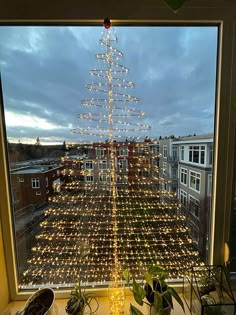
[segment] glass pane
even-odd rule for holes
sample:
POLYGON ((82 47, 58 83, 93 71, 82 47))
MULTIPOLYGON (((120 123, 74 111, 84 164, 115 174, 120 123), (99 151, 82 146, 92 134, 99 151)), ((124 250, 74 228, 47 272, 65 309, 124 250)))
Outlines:
POLYGON ((122 270, 129 268, 139 276, 147 266, 154 264, 163 265, 170 270, 171 276, 178 277, 189 267, 207 261, 210 236, 209 232, 211 189, 208 180, 212 174, 212 152, 214 145, 214 122, 217 42, 217 27, 119 27, 106 30, 99 27, 6 27, 0 27, 0 60, 2 76, 12 198, 12 211, 17 259, 18 283, 20 288, 49 283, 56 286, 68 286, 80 278, 90 286, 105 285, 116 277, 121 277, 122 270), (201 156, 201 147, 205 147, 205 156, 201 156), (189 173, 198 175, 189 180, 189 173))

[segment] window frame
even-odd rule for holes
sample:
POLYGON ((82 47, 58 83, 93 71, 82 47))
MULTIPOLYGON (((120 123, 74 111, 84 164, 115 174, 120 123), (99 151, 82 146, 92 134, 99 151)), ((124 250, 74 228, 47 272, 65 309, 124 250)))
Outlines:
POLYGON ((189 189, 190 189, 200 194, 201 190, 201 173, 197 172, 193 170, 189 170, 189 189), (192 187, 191 184, 191 178, 194 178, 195 183, 194 184, 195 187, 192 187), (197 180, 199 180, 199 184, 197 184, 197 180), (199 190, 198 191, 197 186, 199 186, 199 190))
POLYGON ((199 218, 200 213, 200 209, 201 203, 200 205, 200 200, 193 196, 194 195, 189 194, 188 199, 188 206, 190 213, 194 215, 194 217, 198 219, 199 220, 200 220, 200 216, 199 218), (196 215, 196 210, 195 208, 197 204, 198 207, 197 212, 198 210, 198 215, 196 215), (191 209, 191 204, 194 204, 194 212, 193 209, 191 209))
POLYGON ((188 169, 184 168, 185 167, 180 167, 180 184, 185 185, 183 186, 187 186, 188 180, 188 169), (182 181, 182 173, 184 178, 185 176, 186 178, 186 182, 182 181))
POLYGON ((31 188, 34 189, 39 189, 40 187, 40 178, 34 178, 36 177, 32 178, 31 179, 31 188))
MULTIPOLYGON (((172 12, 165 4, 158 1, 152 2, 151 7, 148 2, 137 5, 136 1, 130 0, 125 3, 121 3, 106 7, 106 16, 114 16, 114 11, 121 19, 113 21, 118 25, 219 25, 217 81, 215 123, 215 138, 213 186, 211 233, 211 238, 209 263, 221 265, 224 261, 222 254, 225 242, 229 241, 230 216, 228 212, 232 205, 233 175, 234 156, 232 148, 235 142, 235 109, 231 104, 236 98, 236 64, 235 13, 236 9, 234 1, 225 1, 195 0, 184 5, 177 14, 172 12)), ((57 6, 57 13, 55 17, 55 5, 49 2, 44 2, 30 7, 25 10, 18 10, 18 5, 2 6, 0 16, 1 24, 20 25, 27 23, 39 25, 59 25, 63 24, 74 25, 101 25, 101 16, 104 16, 104 8, 96 5, 92 8, 90 3, 72 3, 65 14, 64 6, 59 2, 57 6)), ((9 295, 11 300, 18 299, 25 299, 29 294, 18 292, 17 286, 15 264, 13 237, 11 229, 12 221, 10 210, 11 200, 9 181, 8 163, 4 115, 2 108, 2 98, 0 94, 1 99, 0 120, 0 170, 1 178, 0 193, 2 197, 0 201, 3 241, 5 249, 5 257, 9 279, 9 295)))

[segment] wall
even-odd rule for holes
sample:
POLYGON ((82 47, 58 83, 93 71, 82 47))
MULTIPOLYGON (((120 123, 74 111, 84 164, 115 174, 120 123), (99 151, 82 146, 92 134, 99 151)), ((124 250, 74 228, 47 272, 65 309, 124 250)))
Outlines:
POLYGON ((1 222, 0 223, 0 273, 1 277, 0 294, 0 313, 1 315, 4 309, 7 305, 9 300, 8 286, 7 279, 6 269, 4 256, 4 252, 2 235, 2 231, 1 222))

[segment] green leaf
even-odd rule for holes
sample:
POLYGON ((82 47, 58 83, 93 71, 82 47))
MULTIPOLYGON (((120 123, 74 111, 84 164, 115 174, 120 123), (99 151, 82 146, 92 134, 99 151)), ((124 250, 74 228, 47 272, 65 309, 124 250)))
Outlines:
POLYGON ((147 283, 151 286, 151 287, 153 291, 153 277, 149 274, 151 273, 147 272, 144 274, 144 279, 146 282, 147 283))
POLYGON ((131 304, 130 305, 130 315, 144 315, 141 311, 131 304))
POLYGON ((236 100, 233 100, 232 105, 232 106, 236 108, 236 100))
POLYGON ((156 266, 151 266, 148 268, 148 272, 151 276, 155 276, 161 273, 165 272, 165 271, 162 267, 156 266))
POLYGON ((186 0, 164 0, 168 5, 171 9, 175 11, 182 7, 182 6, 186 0))
POLYGON ((123 271, 123 276, 127 283, 129 284, 130 280, 130 273, 128 269, 127 269, 123 271))
POLYGON ((178 294, 174 288, 170 287, 168 287, 167 290, 172 295, 182 308, 185 313, 184 306, 183 302, 178 294))
POLYGON ((143 300, 146 295, 146 292, 142 286, 135 281, 135 279, 133 279, 133 295, 135 300, 139 305, 143 305, 143 300))
POLYGON ((160 292, 156 291, 154 291, 154 307, 157 312, 158 312, 163 308, 162 305, 162 296, 160 292))
POLYGON ((170 290, 169 292, 167 288, 167 291, 164 292, 163 297, 170 307, 173 309, 172 294, 171 296, 170 290))

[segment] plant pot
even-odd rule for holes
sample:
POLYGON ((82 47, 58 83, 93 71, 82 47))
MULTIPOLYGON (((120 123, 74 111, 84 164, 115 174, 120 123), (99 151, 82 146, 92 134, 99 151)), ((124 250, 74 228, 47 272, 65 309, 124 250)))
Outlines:
POLYGON ((42 288, 37 291, 29 297, 25 304, 22 315, 36 315, 40 313, 42 315, 53 315, 54 313, 54 309, 53 311, 54 305, 55 295, 53 290, 50 288, 42 288))

